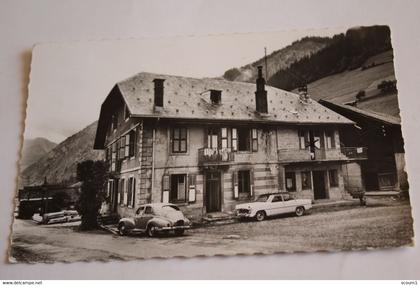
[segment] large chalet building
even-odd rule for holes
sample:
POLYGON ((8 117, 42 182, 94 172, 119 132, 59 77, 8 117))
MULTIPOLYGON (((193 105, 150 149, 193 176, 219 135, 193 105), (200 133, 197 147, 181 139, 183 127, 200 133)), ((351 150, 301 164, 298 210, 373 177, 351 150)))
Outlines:
POLYGON ((364 189, 359 162, 366 158, 366 149, 355 146, 343 148, 340 143, 339 130, 353 127, 354 122, 323 106, 303 94, 296 94, 265 85, 260 66, 256 84, 225 81, 221 79, 200 79, 148 73, 141 73, 116 84, 102 104, 95 141, 95 149, 104 149, 111 173, 108 188, 110 210, 123 216, 133 213, 138 206, 145 203, 168 202, 177 204, 187 215, 199 218, 211 213, 232 211, 236 204, 253 200, 255 196, 265 193, 287 191, 298 197, 339 200, 346 196, 349 189, 364 189))

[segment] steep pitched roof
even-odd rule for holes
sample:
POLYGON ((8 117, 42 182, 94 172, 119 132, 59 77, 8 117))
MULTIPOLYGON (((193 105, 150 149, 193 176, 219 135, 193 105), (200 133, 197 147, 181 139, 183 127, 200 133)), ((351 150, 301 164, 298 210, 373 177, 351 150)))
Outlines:
POLYGON ((298 123, 318 123, 353 124, 353 122, 312 100, 307 103, 301 102, 297 94, 271 87, 266 85, 268 108, 268 115, 262 115, 255 111, 255 97, 256 85, 251 83, 232 82, 221 79, 212 79, 206 78, 202 79, 147 73, 142 72, 117 84, 132 116, 145 117, 158 117, 183 119, 226 120, 298 123), (153 100, 154 96, 154 79, 164 79, 164 108, 158 110, 154 108, 153 100), (209 89, 222 90, 221 104, 215 105, 210 103, 209 89))
POLYGON ((99 149, 103 148, 107 126, 115 104, 124 101, 132 117, 204 121, 223 121, 280 124, 354 124, 354 122, 312 100, 303 103, 297 94, 272 87, 266 86, 267 93, 268 113, 263 115, 256 111, 255 97, 256 85, 251 83, 233 82, 220 79, 203 78, 203 79, 157 74, 142 72, 116 84, 102 104, 95 141, 94 148, 99 149), (164 79, 164 101, 163 108, 154 108, 154 79, 164 79), (217 90, 222 91, 221 104, 212 104, 210 100, 210 90, 217 90))
POLYGON ((341 113, 340 110, 346 111, 363 117, 369 119, 386 124, 395 125, 400 125, 401 123, 401 119, 397 117, 386 114, 376 112, 369 110, 364 110, 353 106, 342 104, 332 102, 328 100, 321 99, 319 102, 323 105, 327 107, 331 107, 334 111, 341 113))

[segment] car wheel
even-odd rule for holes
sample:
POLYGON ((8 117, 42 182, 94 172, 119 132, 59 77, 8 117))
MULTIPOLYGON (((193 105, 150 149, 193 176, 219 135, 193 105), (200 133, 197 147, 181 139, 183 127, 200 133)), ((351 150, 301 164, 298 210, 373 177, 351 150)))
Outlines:
POLYGON ((152 224, 150 224, 149 226, 148 224, 147 230, 146 232, 149 237, 155 237, 156 235, 156 226, 152 224))
POLYGON ((126 235, 127 233, 127 229, 125 224, 124 223, 120 223, 122 224, 119 224, 118 229, 118 233, 122 236, 126 235))
POLYGON ((300 217, 301 216, 303 215, 305 211, 304 207, 299 207, 297 208, 296 208, 295 212, 296 216, 300 217))
POLYGON ((180 236, 183 235, 185 230, 183 229, 176 229, 175 231, 174 229, 175 234, 180 236))
POLYGON ((266 218, 266 214, 265 211, 258 211, 255 216, 255 219, 258 221, 262 221, 266 218))

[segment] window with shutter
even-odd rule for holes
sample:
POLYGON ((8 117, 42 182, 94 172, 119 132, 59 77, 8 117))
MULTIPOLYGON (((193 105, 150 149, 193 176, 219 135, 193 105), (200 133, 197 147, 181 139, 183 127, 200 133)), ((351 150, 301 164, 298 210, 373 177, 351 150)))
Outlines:
POLYGON ((174 203, 184 203, 187 201, 186 198, 186 175, 184 174, 174 174, 170 176, 170 187, 169 202, 174 203))
POLYGON ((171 149, 172 153, 186 153, 187 151, 187 129, 185 128, 172 128, 171 131, 171 149))
POLYGON ((252 184, 251 171, 249 170, 240 170, 242 171, 238 171, 238 192, 241 193, 247 193, 251 195, 252 196, 251 186, 252 184))

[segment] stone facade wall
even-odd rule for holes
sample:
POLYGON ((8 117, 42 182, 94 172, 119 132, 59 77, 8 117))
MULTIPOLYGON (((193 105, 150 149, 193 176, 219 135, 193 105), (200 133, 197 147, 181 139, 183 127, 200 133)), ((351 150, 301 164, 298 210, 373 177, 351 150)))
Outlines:
MULTIPOLYGON (((340 163, 326 162, 319 164, 314 164, 310 162, 293 166, 280 164, 277 157, 277 149, 299 149, 298 130, 290 127, 285 128, 267 129, 258 129, 258 151, 239 151, 234 154, 235 158, 232 164, 216 168, 221 174, 221 212, 232 212, 236 204, 249 202, 259 195, 272 192, 285 191, 285 171, 295 170, 296 192, 291 192, 295 197, 314 199, 313 184, 311 189, 302 190, 301 171, 324 170, 326 177, 327 197, 334 200, 342 199, 345 195, 346 183, 358 184, 356 177, 345 181, 343 170, 340 163), (252 195, 244 193, 235 198, 234 191, 234 174, 241 170, 249 170, 251 174, 252 195), (334 188, 329 186, 327 173, 328 169, 338 169, 339 186, 334 188)), ((195 181, 195 201, 187 201, 177 204, 188 218, 195 220, 206 214, 205 201, 205 174, 206 169, 198 166, 198 151, 205 146, 205 132, 202 126, 189 125, 187 133, 187 152, 176 154, 170 151, 170 127, 161 123, 155 130, 155 140, 153 144, 153 125, 141 124, 137 130, 137 152, 134 162, 130 161, 123 165, 120 177, 126 180, 131 176, 136 177, 136 204, 134 208, 123 206, 118 206, 118 213, 122 216, 132 215, 139 205, 147 203, 158 203, 163 202, 163 177, 174 174, 185 174, 187 178, 186 184, 189 188, 191 176, 195 181), (154 159, 154 176, 152 169, 154 159)), ((353 175, 360 175, 360 167, 356 164, 349 167, 353 175)), ((339 145, 338 131, 335 131, 336 145, 339 145)))

